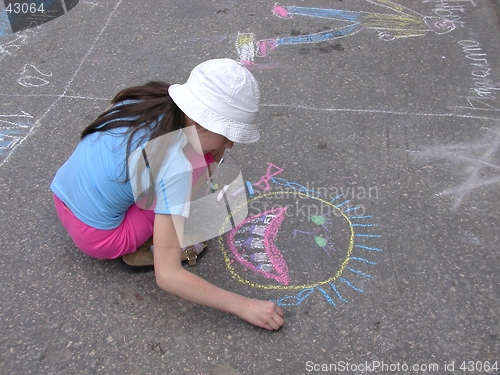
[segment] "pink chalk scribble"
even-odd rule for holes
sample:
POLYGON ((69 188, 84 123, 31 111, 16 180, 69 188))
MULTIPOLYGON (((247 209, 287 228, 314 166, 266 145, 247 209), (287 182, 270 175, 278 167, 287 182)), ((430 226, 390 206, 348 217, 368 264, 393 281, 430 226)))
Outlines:
POLYGON ((288 10, 284 7, 280 5, 277 3, 275 3, 272 10, 273 14, 280 18, 286 19, 291 18, 292 18, 292 14, 288 12, 288 10))
POLYGON ((274 165, 275 164, 269 163, 266 172, 267 173, 263 176, 255 183, 253 185, 263 189, 266 192, 272 189, 269 184, 269 182, 272 177, 277 175, 283 171, 283 169, 274 165), (275 171, 271 173, 272 168, 275 168, 275 171))

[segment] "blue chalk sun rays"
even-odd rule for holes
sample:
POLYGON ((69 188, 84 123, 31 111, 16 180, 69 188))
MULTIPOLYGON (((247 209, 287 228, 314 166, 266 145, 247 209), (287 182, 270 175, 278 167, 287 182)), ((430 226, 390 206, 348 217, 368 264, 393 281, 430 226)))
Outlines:
MULTIPOLYGON (((343 200, 344 196, 340 194, 329 202, 334 205, 336 209, 341 210, 348 219, 349 226, 354 233, 354 241, 352 253, 347 255, 347 264, 341 275, 333 281, 301 290, 297 294, 285 296, 275 301, 280 306, 298 306, 310 296, 318 293, 323 296, 328 304, 335 306, 339 303, 348 303, 347 298, 339 291, 343 289, 352 290, 361 293, 365 292, 359 284, 367 280, 373 280, 374 276, 364 269, 377 265, 373 259, 376 254, 382 252, 380 248, 367 243, 382 236, 379 234, 370 233, 372 229, 379 225, 371 222, 372 216, 370 215, 348 216, 351 214, 364 207, 359 206, 349 207, 350 200, 343 200)), ((306 188, 299 184, 276 178, 271 178, 271 181, 280 185, 294 188, 299 192, 307 194, 313 198, 312 194, 324 197, 319 193, 306 188)))

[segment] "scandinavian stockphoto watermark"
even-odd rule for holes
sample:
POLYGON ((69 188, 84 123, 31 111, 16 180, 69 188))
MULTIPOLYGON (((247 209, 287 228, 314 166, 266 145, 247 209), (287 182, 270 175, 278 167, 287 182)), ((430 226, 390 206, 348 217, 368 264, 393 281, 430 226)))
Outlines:
POLYGON ((239 166, 231 163, 220 163, 211 175, 204 169, 206 162, 198 135, 193 127, 188 127, 161 136, 145 143, 132 152, 128 159, 127 170, 136 204, 141 208, 184 216, 183 226, 177 229, 184 246, 219 236, 238 226, 249 214, 260 215, 273 211, 279 211, 284 216, 308 220, 325 220, 329 217, 365 217, 365 204, 379 198, 378 186, 360 186, 354 182, 349 186, 342 180, 340 186, 321 186, 308 182, 304 185, 269 175, 264 188, 258 183, 245 182, 239 166), (172 181, 184 184, 185 189, 172 189, 172 181), (201 173, 193 184, 193 175, 195 170, 201 173), (271 192, 270 183, 274 186, 271 192))
POLYGON ((377 186, 360 186, 356 185, 346 186, 317 186, 313 183, 308 182, 304 185, 300 185, 291 183, 285 186, 275 186, 271 195, 256 191, 256 199, 249 202, 249 210, 254 213, 264 212, 279 208, 287 208, 284 215, 288 217, 301 217, 322 216, 326 217, 337 216, 360 216, 365 215, 366 210, 365 203, 379 199, 379 190, 377 186))

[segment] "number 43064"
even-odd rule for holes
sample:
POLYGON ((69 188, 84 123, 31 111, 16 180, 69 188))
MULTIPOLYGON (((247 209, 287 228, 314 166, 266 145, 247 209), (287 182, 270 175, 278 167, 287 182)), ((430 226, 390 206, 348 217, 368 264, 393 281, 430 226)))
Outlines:
POLYGON ((43 5, 43 3, 39 4, 33 3, 9 3, 6 9, 8 13, 23 14, 27 14, 42 13, 42 15, 45 11, 43 5))
POLYGON ((498 371, 499 367, 497 361, 493 362, 487 361, 481 362, 483 361, 463 361, 460 366, 461 371, 481 372, 485 371, 487 372, 494 371, 498 371))

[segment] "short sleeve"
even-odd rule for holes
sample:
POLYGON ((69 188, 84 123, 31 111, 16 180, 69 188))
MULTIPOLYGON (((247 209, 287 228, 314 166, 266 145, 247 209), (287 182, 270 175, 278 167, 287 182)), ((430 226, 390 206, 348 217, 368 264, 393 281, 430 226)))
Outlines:
POLYGON ((189 214, 192 180, 192 166, 182 150, 186 143, 186 139, 182 132, 176 131, 147 142, 146 144, 138 147, 130 156, 128 160, 129 175, 135 202, 140 208, 147 209, 154 208, 154 212, 160 214, 167 214, 180 215, 187 218, 189 214))
POLYGON ((161 177, 157 183, 155 188, 156 198, 156 202, 154 212, 158 214, 168 214, 179 215, 187 218, 189 215, 192 180, 192 174, 191 167, 187 159, 183 155, 181 151, 177 160, 178 163, 175 167, 171 166, 170 170, 159 176, 161 177))

